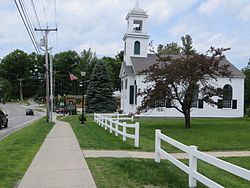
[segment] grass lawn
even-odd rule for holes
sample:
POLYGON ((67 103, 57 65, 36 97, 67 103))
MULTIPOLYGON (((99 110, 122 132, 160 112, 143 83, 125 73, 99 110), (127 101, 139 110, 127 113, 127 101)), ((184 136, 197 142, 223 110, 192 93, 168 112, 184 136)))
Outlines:
MULTIPOLYGON (((197 145, 199 150, 208 151, 221 151, 244 150, 250 150, 250 118, 236 118, 232 119, 210 118, 193 118, 191 124, 192 128, 188 130, 184 129, 183 119, 179 118, 165 119, 148 118, 146 119, 136 119, 134 120, 140 122, 140 148, 136 150, 154 151, 155 137, 155 129, 161 129, 163 133, 187 145, 197 145)), ((63 120, 68 121, 71 125, 77 137, 82 149, 134 149, 134 140, 129 139, 125 142, 122 141, 122 136, 116 137, 93 122, 93 117, 88 116, 88 120, 83 127, 77 116, 71 116, 63 118, 63 120)), ((176 152, 178 150, 164 143, 161 146, 171 152, 176 152)))
POLYGON ((246 150, 250 150, 250 118, 237 118, 233 119, 211 118, 196 118, 192 119, 191 124, 191 129, 187 130, 184 127, 183 119, 151 119, 139 119, 141 127, 140 132, 140 142, 143 144, 141 145, 145 150, 154 151, 154 145, 153 145, 155 137, 155 129, 160 129, 162 133, 174 139, 187 145, 197 145, 199 150, 208 151, 219 151, 246 150))
POLYGON ((83 125, 79 122, 78 116, 62 116, 58 118, 65 121, 66 121, 70 123, 76 135, 81 148, 84 149, 100 149, 104 150, 111 149, 113 150, 118 149, 132 149, 134 148, 132 140, 129 140, 129 142, 123 142, 121 137, 118 138, 105 131, 103 127, 102 129, 101 127, 96 125, 93 121, 93 117, 89 116, 87 118, 88 121, 83 125))
MULTIPOLYGON (((88 158, 87 161, 96 183, 98 187, 102 188, 117 187, 130 187, 135 188, 140 187, 145 188, 161 187, 176 188, 180 188, 188 187, 188 178, 187 174, 186 174, 170 163, 162 160, 159 164, 154 162, 153 160, 135 159, 125 159, 97 158, 99 159, 92 158, 88 158)), ((234 176, 216 168, 204 163, 199 162, 198 167, 199 172, 214 180, 218 183, 226 187, 246 188, 250 187, 250 182, 234 176)), ((250 169, 250 158, 229 158, 226 160, 236 164, 241 164, 246 168, 250 169), (242 160, 244 161, 242 164, 242 160)), ((198 187, 205 187, 205 186, 198 182, 198 187)))
POLYGON ((45 122, 45 117, 24 128, 19 131, 12 134, 1 141, 0 142, 0 188, 11 188, 16 187, 17 184, 21 179, 28 168, 35 155, 39 149, 45 138, 51 129, 52 125, 45 122))
POLYGON ((39 112, 45 112, 45 109, 38 108, 34 109, 39 112))

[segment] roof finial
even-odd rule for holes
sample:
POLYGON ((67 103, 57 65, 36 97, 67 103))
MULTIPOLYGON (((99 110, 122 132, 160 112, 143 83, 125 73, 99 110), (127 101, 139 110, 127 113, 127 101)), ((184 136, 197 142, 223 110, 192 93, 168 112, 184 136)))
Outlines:
POLYGON ((140 8, 139 4, 139 0, 137 0, 136 4, 135 9, 139 9, 140 8))

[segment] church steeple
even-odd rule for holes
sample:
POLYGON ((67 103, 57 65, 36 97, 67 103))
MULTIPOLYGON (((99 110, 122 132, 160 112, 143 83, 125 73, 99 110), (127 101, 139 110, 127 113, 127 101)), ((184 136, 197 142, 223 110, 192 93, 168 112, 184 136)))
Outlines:
POLYGON ((140 9, 139 2, 139 0, 137 0, 136 5, 134 9, 140 9))
POLYGON ((148 17, 147 13, 145 10, 141 9, 139 4, 139 0, 137 0, 135 7, 131 10, 129 12, 126 17, 127 23, 127 31, 123 38, 125 44, 124 45, 124 60, 127 66, 128 65, 132 65, 131 58, 129 57, 147 57, 147 53, 148 41, 149 37, 147 34, 146 25, 146 21, 148 17))
POLYGON ((139 0, 137 0, 135 8, 139 8, 139 0))

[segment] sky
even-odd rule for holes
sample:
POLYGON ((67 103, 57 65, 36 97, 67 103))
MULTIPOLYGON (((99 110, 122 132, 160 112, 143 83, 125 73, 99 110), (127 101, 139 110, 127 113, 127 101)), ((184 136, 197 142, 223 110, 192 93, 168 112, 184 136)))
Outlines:
MULTIPOLYGON (((192 36, 194 48, 201 53, 205 53, 211 46, 218 47, 232 48, 225 55, 230 62, 240 69, 246 67, 250 56, 250 0, 143 0, 138 0, 142 9, 146 10, 149 17, 147 21, 148 33, 150 36, 149 42, 152 40, 154 45, 176 42, 181 45, 181 36, 188 34, 192 36)), ((71 50, 75 50, 79 53, 85 49, 91 48, 96 53, 98 57, 107 56, 114 57, 124 46, 122 38, 127 30, 127 24, 125 18, 128 12, 135 7, 136 0, 37 0, 33 0, 41 27, 58 28, 58 31, 49 33, 49 44, 53 49, 54 54, 62 51, 71 50)), ((0 0, 0 59, 16 49, 21 49, 28 53, 35 51, 33 46, 22 21, 14 1, 0 0)), ((39 27, 32 4, 32 0, 22 0, 26 6, 34 27, 39 27)), ((36 31, 37 42, 43 37, 42 33, 36 31)))

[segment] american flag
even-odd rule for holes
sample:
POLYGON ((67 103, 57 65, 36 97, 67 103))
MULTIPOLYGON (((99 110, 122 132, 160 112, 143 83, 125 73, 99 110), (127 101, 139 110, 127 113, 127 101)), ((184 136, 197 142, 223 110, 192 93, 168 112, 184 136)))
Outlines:
POLYGON ((76 77, 76 76, 71 73, 69 75, 71 81, 79 79, 76 77))

